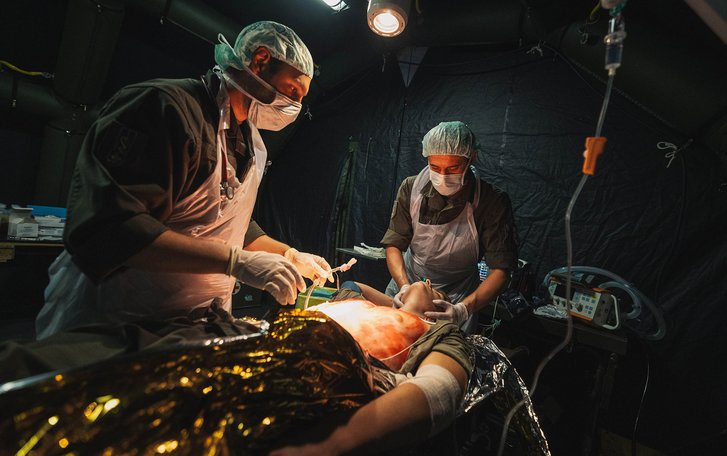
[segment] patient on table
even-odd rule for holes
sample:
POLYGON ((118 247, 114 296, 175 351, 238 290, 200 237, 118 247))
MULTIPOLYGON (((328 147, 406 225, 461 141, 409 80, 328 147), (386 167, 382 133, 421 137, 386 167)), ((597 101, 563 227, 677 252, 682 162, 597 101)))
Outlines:
MULTIPOLYGON (((360 297, 354 297, 357 291, 347 290, 345 282, 338 296, 349 299, 336 300, 308 308, 308 310, 322 312, 346 329, 366 352, 396 372, 402 368, 415 342, 425 334, 430 328, 442 326, 443 322, 437 325, 435 321, 424 316, 424 311, 435 310, 432 300, 445 298, 444 294, 431 287, 428 281, 414 283, 401 298, 404 306, 400 309, 391 308, 392 298, 365 285, 356 283, 353 288, 361 290, 360 297)), ((457 342, 464 343, 463 339, 457 342)))
POLYGON ((414 442, 437 433, 446 427, 454 418, 459 408, 472 368, 470 347, 457 327, 450 322, 429 321, 424 316, 425 311, 434 309, 432 299, 442 299, 442 294, 431 287, 430 282, 419 282, 412 285, 401 298, 404 305, 400 310, 389 307, 391 298, 362 285, 363 297, 325 303, 307 309, 324 313, 348 331, 368 355, 381 362, 394 372, 394 388, 358 410, 347 423, 340 426, 324 441, 300 447, 288 447, 271 452, 273 456, 295 455, 340 454, 353 450, 373 452, 414 442))
MULTIPOLYGON (((443 430, 461 410, 469 378, 477 379, 490 372, 486 392, 502 390, 507 384, 507 371, 500 363, 495 347, 492 360, 476 356, 478 346, 467 341, 456 325, 446 321, 428 321, 422 316, 441 295, 426 282, 413 284, 402 297, 402 309, 390 308, 392 299, 361 284, 359 294, 340 289, 336 302, 325 303, 305 311, 283 310, 272 318, 268 331, 241 320, 217 319, 201 324, 170 323, 168 345, 9 386, 0 396, 5 418, 0 419, 0 434, 19 436, 13 441, 19 449, 42 429, 45 436, 36 440, 36 453, 53 452, 61 439, 67 439, 80 454, 95 454, 107 446, 124 452, 133 447, 141 453, 159 452, 160 442, 178 445, 180 453, 193 454, 264 454, 275 446, 312 441, 309 445, 273 449, 272 456, 297 455, 372 454, 417 443, 443 430), (333 413, 346 415, 342 420, 336 416, 315 439, 307 434, 314 423, 333 413), (58 422, 49 430, 48 416, 57 416, 58 422), (91 412, 99 414, 92 420, 87 418, 91 412)), ((142 324, 103 328, 105 333, 120 335, 99 340, 113 344, 147 334, 142 324)), ((99 328, 66 334, 66 351, 75 351, 99 332, 99 328)), ((542 440, 538 425, 533 421, 531 434, 542 440)), ((40 359, 28 352, 27 363, 40 359)), ((506 413, 512 402, 502 405, 506 413)), ((478 401, 485 397, 478 388, 478 401)))

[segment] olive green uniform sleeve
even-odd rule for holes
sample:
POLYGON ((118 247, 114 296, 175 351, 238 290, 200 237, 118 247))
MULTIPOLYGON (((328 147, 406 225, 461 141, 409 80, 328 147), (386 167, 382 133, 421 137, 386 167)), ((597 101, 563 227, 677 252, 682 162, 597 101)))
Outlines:
POLYGON ((474 216, 479 238, 481 251, 489 268, 512 270, 516 269, 518 258, 518 244, 511 203, 508 194, 502 191, 484 181, 481 181, 481 193, 480 202, 475 211, 474 216))
POLYGON ((259 225, 255 221, 251 219, 247 230, 244 238, 244 242, 243 246, 247 246, 256 239, 266 234, 259 225))
POLYGON ((400 186, 395 200, 393 206, 389 226, 380 243, 385 246, 394 246, 403 251, 407 249, 412 239, 413 233, 410 211, 410 204, 412 187, 416 176, 411 176, 404 179, 400 186))
POLYGON ((64 235, 66 247, 81 270, 95 282, 101 281, 168 229, 164 224, 171 214, 175 203, 194 189, 195 177, 209 175, 209 169, 204 168, 202 158, 216 157, 214 131, 196 99, 180 88, 177 94, 150 84, 140 84, 122 89, 103 108, 99 117, 88 132, 79 154, 69 193, 67 226, 64 235))

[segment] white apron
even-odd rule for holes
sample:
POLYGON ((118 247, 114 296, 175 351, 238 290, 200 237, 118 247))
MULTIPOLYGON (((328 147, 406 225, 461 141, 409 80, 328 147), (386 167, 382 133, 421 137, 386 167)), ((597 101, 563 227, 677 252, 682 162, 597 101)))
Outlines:
MULTIPOLYGON (((49 268, 50 282, 45 292, 46 302, 36 320, 37 339, 41 339, 63 330, 87 324, 120 322, 146 317, 161 319, 188 314, 194 309, 208 306, 217 299, 225 310, 231 311, 231 295, 236 278, 221 274, 204 274, 157 272, 129 268, 114 275, 99 285, 94 285, 76 266, 68 252, 64 251, 49 268)), ((166 226, 181 234, 233 244, 242 245, 250 220, 267 159, 267 151, 257 129, 250 123, 251 141, 254 152, 251 165, 240 184, 231 166, 227 166, 228 183, 234 188, 233 200, 221 195, 220 186, 222 179, 222 156, 228 152, 224 129, 229 129, 229 103, 222 111, 217 133, 217 163, 214 170, 200 188, 176 204, 166 226)))
MULTIPOLYGON (((476 187, 474 205, 468 201, 459 215, 453 221, 439 225, 419 224, 419 217, 423 196, 420 192, 429 181, 429 168, 425 167, 416 178, 413 185, 410 202, 410 211, 412 223, 413 235, 410 245, 404 255, 404 264, 409 281, 413 283, 425 279, 429 279, 433 287, 439 288, 448 294, 452 303, 459 303, 479 286, 479 272, 476 267, 480 257, 479 248, 479 239, 473 215, 474 208, 479 201, 480 187, 479 177, 475 176, 476 187)), ((387 288, 387 294, 392 295, 399 291, 393 279, 387 288)))

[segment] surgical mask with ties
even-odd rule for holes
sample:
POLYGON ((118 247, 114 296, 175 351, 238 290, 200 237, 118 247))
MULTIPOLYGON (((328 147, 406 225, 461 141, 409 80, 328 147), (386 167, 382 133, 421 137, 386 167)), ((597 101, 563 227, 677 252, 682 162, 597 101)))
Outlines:
MULTIPOLYGON (((234 67, 229 67, 222 70, 218 65, 213 68, 229 84, 252 99, 248 111, 248 118, 255 128, 275 131, 279 131, 294 121, 300 113, 301 103, 295 101, 278 92, 274 87, 256 75, 246 65, 241 65, 242 69, 238 69, 234 67)), ((218 38, 221 46, 231 49, 234 54, 234 49, 227 41, 223 35, 219 33, 218 38)))
POLYGON ((224 79, 232 86, 249 96, 251 100, 248 110, 248 120, 259 129, 278 131, 290 124, 296 119, 301 110, 301 103, 297 102, 278 92, 275 88, 253 73, 246 66, 241 70, 231 68, 225 69, 223 73, 224 79))
POLYGON ((294 101, 279 93, 272 104, 265 105, 254 99, 252 99, 248 112, 248 117, 253 124, 259 129, 278 131, 295 121, 301 110, 301 104, 294 101))
POLYGON ((429 172, 430 176, 430 180, 437 192, 444 196, 450 196, 458 192, 463 186, 465 173, 455 174, 448 174, 442 175, 430 169, 429 172))

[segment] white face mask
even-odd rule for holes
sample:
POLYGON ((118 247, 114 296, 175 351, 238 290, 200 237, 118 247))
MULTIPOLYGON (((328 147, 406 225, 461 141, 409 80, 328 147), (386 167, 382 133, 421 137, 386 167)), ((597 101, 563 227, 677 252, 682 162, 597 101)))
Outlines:
POLYGON ((463 186, 465 173, 455 174, 450 174, 442 175, 430 169, 429 172, 431 181, 436 191, 444 196, 450 196, 458 192, 463 186))
POLYGON ((243 70, 229 69, 223 72, 224 78, 229 84, 248 96, 252 100, 248 109, 248 119, 256 128, 265 130, 278 131, 295 121, 301 110, 301 103, 295 101, 278 92, 275 88, 253 73, 245 66, 243 70), (261 96, 254 96, 253 91, 272 99, 269 103, 265 103, 261 96), (252 81, 258 85, 254 90, 244 88, 252 81))
POLYGON ((277 91, 275 98, 271 104, 264 104, 253 98, 248 109, 248 120, 259 129, 278 131, 295 121, 301 110, 301 103, 295 102, 277 91))

